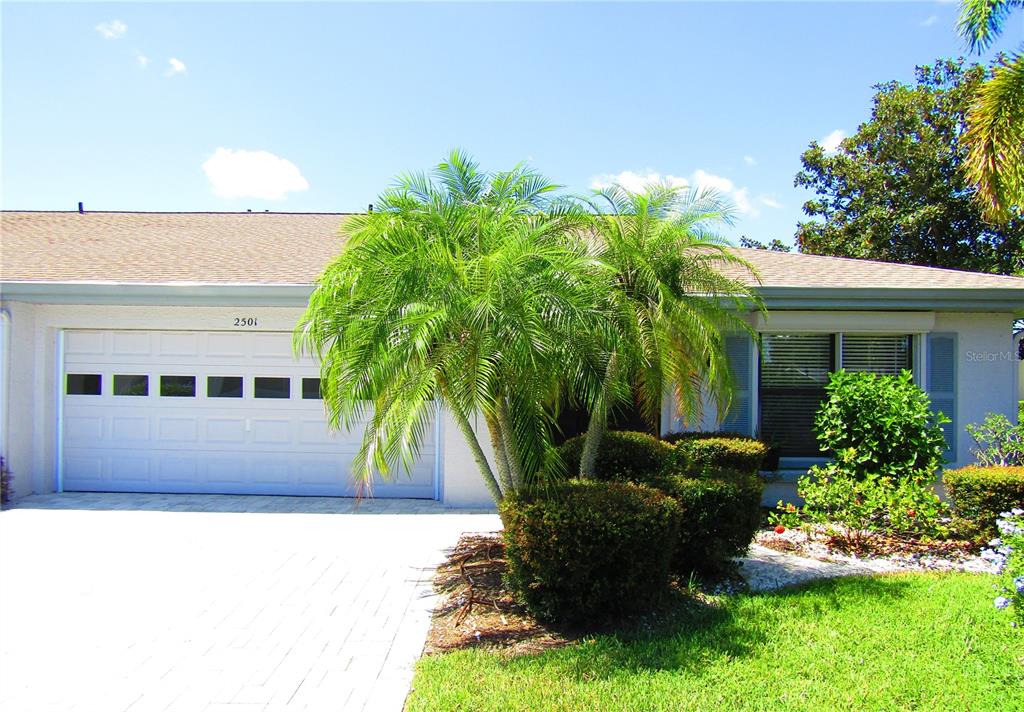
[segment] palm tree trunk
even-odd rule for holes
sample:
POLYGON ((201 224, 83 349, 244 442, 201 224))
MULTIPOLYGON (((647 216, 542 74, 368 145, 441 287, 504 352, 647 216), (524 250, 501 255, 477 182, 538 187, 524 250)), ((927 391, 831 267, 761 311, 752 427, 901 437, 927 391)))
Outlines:
POLYGON ((500 505, 503 500, 503 494, 477 438, 468 418, 460 412, 450 409, 453 417, 469 446, 483 478, 485 484, 496 504, 500 505))
POLYGON ((607 429, 607 424, 612 385, 616 376, 618 355, 614 352, 610 355, 602 387, 602 390, 589 420, 583 451, 581 455, 579 475, 582 478, 593 478, 601 442, 607 429))
POLYGON ((503 396, 499 401, 497 417, 504 434, 505 455, 508 463, 510 481, 514 491, 519 491, 523 483, 522 466, 509 413, 507 400, 503 396))
POLYGON ((514 490, 506 443, 507 435, 503 430, 499 421, 495 416, 485 415, 486 422, 497 465, 498 477, 503 493, 508 494, 514 490))

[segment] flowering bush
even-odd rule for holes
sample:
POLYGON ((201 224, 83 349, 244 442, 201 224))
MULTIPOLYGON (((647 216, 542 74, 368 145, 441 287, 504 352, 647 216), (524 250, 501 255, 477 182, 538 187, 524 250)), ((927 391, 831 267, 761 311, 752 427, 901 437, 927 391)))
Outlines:
POLYGON ((980 466, 1024 466, 1024 422, 1014 425, 1004 414, 988 414, 983 424, 967 424, 966 429, 978 445, 971 450, 980 466))
POLYGON ((1012 609, 1015 617, 1014 626, 1024 624, 1024 509, 1015 508, 1007 512, 1003 512, 997 524, 1001 536, 989 542, 989 548, 983 549, 981 557, 993 564, 996 574, 1000 576, 998 591, 999 595, 994 599, 994 604, 997 609, 1012 609))
POLYGON ((936 495, 929 478, 900 478, 872 475, 859 478, 839 463, 831 463, 822 467, 813 467, 809 474, 798 479, 798 493, 804 500, 803 508, 779 503, 779 511, 769 517, 771 524, 792 528, 807 525, 821 526, 836 543, 847 549, 861 549, 867 543, 863 535, 868 531, 897 537, 938 538, 947 535, 948 506, 936 495))

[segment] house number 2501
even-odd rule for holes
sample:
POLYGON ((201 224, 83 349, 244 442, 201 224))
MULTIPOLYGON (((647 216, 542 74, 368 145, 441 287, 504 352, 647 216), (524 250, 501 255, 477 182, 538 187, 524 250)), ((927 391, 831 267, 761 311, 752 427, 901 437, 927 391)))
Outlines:
POLYGON ((255 317, 234 317, 234 327, 254 327, 258 326, 258 319, 255 317))

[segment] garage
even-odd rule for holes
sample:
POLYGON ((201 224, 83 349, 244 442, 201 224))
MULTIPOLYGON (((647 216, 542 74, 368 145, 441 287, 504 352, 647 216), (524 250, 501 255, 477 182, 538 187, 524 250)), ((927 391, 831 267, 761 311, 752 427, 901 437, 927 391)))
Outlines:
MULTIPOLYGON (((290 333, 254 331, 163 331, 78 329, 63 331, 63 367, 61 379, 59 477, 65 491, 250 494, 352 496, 359 491, 350 467, 359 447, 362 431, 330 432, 320 394, 318 368, 312 360, 294 358, 290 333)), ((436 498, 437 432, 433 427, 410 473, 398 472, 391 481, 376 480, 370 489, 375 497, 436 498)))

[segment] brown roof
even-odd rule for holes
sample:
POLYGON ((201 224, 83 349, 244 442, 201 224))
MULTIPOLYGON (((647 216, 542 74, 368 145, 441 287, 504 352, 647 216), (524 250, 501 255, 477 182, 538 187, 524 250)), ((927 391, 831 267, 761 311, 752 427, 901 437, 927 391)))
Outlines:
POLYGON ((311 284, 342 245, 339 230, 344 214, 280 213, 216 213, 6 212, 0 213, 0 277, 3 281, 165 283, 178 282, 221 284, 311 284))
MULTIPOLYGON (((345 215, 340 213, 237 213, 23 212, 7 211, 0 213, 0 277, 3 281, 65 282, 251 284, 311 285, 327 263, 342 246, 338 231, 345 215)), ((1024 298, 1024 279, 1020 278, 860 260, 736 248, 739 253, 758 268, 763 288, 937 289, 1020 289, 1024 298)))

